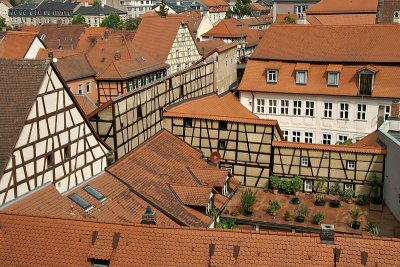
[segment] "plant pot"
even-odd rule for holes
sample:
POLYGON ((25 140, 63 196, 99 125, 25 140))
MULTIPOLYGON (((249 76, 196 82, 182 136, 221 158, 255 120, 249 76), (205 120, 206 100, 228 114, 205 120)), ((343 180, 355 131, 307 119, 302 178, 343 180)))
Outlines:
POLYGON ((273 194, 277 195, 278 193, 278 189, 273 189, 273 194))
POLYGON ((353 221, 351 225, 352 228, 355 229, 360 229, 361 223, 362 222, 357 221, 353 221))
POLYGON ((244 210, 243 215, 247 217, 253 216, 254 212, 253 214, 253 211, 245 211, 244 210))
POLYGON ((382 199, 379 197, 373 197, 371 200, 372 203, 377 205, 382 204, 382 199))
POLYGON ((335 208, 339 208, 341 206, 340 201, 341 200, 331 200, 330 203, 330 207, 335 208))
POLYGON ((303 223, 305 221, 305 217, 303 216, 297 216, 296 218, 296 222, 303 223))
POLYGON ((289 202, 290 204, 294 204, 295 205, 300 204, 300 199, 297 197, 292 198, 289 202))
POLYGON ((294 194, 297 198, 299 194, 300 193, 296 191, 294 194))
POLYGON ((353 202, 353 200, 351 199, 346 201, 348 204, 352 204, 353 202))
POLYGON ((325 200, 316 200, 314 204, 317 206, 325 206, 326 202, 325 200))

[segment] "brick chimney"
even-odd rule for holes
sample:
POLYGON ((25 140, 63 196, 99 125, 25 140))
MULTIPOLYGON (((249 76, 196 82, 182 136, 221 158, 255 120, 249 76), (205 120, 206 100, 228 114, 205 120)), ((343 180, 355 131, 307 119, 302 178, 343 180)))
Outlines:
POLYGON ((326 224, 321 224, 321 235, 320 233, 321 243, 324 244, 334 244, 334 240, 335 234, 334 229, 334 225, 326 224))
POLYGON ((141 224, 154 225, 156 225, 156 215, 154 211, 153 212, 151 208, 149 205, 146 209, 144 215, 143 213, 141 224))
POLYGON ((400 100, 398 99, 394 100, 393 99, 391 106, 391 114, 390 118, 396 119, 400 119, 400 111, 399 113, 400 107, 400 100))
POLYGON ((53 51, 49 51, 48 54, 48 58, 52 59, 54 56, 54 55, 53 51))

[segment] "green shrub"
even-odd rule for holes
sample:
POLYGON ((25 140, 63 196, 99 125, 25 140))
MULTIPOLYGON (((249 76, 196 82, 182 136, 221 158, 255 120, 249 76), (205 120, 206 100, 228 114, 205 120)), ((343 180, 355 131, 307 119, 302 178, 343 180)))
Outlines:
POLYGON ((369 197, 365 194, 359 194, 357 197, 357 204, 361 206, 362 206, 366 205, 368 198, 369 197))
POLYGON ((289 221, 292 215, 291 214, 289 211, 286 211, 284 215, 284 219, 285 221, 289 221))
POLYGON ((276 200, 269 200, 269 205, 268 210, 267 210, 270 215, 275 215, 280 208, 281 208, 281 204, 280 204, 279 200, 275 199, 276 200))
POLYGON ((316 224, 319 224, 325 219, 325 215, 321 213, 316 213, 313 217, 312 222, 316 224))
POLYGON ((277 190, 281 188, 281 185, 282 181, 279 177, 275 176, 270 176, 269 179, 271 186, 274 190, 277 190))
POLYGON ((348 189, 344 191, 343 194, 343 198, 348 202, 350 202, 353 198, 354 191, 352 189, 348 189))
POLYGON ((252 189, 247 189, 246 191, 242 192, 241 196, 241 200, 242 210, 245 211, 252 211, 252 208, 256 201, 256 193, 251 190, 252 189))
POLYGON ((297 206, 295 212, 296 210, 296 215, 299 216, 307 217, 307 216, 309 212, 309 207, 302 204, 301 204, 297 206))
POLYGON ((349 211, 349 213, 351 217, 353 220, 354 221, 359 221, 360 217, 361 217, 362 213, 359 209, 357 209, 349 211))
POLYGON ((232 218, 221 218, 219 222, 216 227, 218 228, 227 229, 233 229, 237 228, 236 219, 232 218))

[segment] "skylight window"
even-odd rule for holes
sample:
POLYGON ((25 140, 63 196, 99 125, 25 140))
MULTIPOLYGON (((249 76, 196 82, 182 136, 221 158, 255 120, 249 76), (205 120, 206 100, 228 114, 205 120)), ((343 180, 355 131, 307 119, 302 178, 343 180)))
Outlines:
POLYGON ((87 186, 83 188, 85 191, 98 200, 102 202, 106 200, 106 197, 101 193, 92 187, 91 186, 87 186))
POLYGON ((93 207, 92 205, 83 199, 78 195, 75 193, 72 194, 68 196, 73 202, 74 202, 86 211, 86 212, 92 209, 93 207))

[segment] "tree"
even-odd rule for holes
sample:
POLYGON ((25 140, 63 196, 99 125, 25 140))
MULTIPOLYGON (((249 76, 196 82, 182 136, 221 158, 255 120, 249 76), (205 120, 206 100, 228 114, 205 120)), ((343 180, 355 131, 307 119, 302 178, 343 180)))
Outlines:
POLYGON ((6 27, 5 18, 4 18, 0 16, 0 31, 1 29, 1 28, 6 27))
POLYGON ((115 13, 112 13, 104 19, 101 23, 100 26, 102 27, 106 27, 114 29, 120 29, 122 25, 122 22, 119 16, 115 13))
POLYGON ((94 0, 92 5, 95 6, 100 5, 101 4, 101 0, 94 0))
POLYGON ((169 8, 166 5, 165 0, 161 0, 161 3, 159 7, 159 11, 155 11, 161 16, 167 16, 169 8))
POLYGON ((74 16, 71 22, 71 24, 86 24, 85 18, 80 14, 78 14, 74 16))
POLYGON ((135 17, 137 18, 131 18, 127 19, 124 23, 123 28, 127 30, 133 30, 137 29, 142 19, 139 17, 135 17))
POLYGON ((235 6, 233 7, 232 14, 237 16, 239 19, 242 18, 247 15, 251 15, 251 9, 249 4, 252 2, 249 0, 237 0, 235 6))
POLYGON ((285 16, 283 22, 281 23, 286 24, 296 24, 296 20, 292 18, 293 17, 289 14, 285 16))

